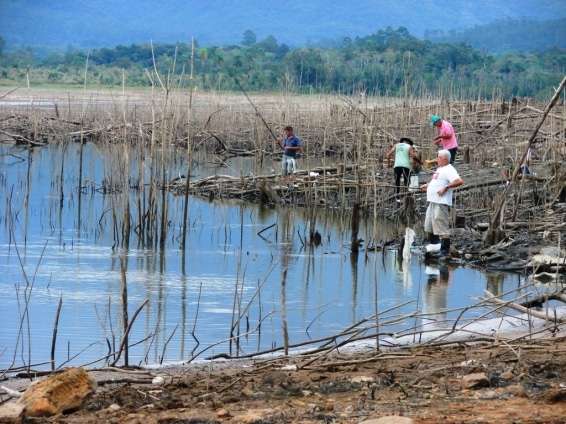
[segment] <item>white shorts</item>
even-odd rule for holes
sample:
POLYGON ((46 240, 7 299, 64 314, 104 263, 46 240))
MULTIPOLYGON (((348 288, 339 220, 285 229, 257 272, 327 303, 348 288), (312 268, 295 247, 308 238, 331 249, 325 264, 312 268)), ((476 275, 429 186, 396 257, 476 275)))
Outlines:
POLYGON ((435 235, 442 237, 450 237, 450 216, 449 205, 434 203, 430 202, 428 206, 426 213, 424 227, 425 232, 432 233, 435 235))
POLYGON ((284 155, 283 154, 282 163, 282 175, 284 176, 289 175, 295 173, 296 169, 296 162, 295 158, 284 155))

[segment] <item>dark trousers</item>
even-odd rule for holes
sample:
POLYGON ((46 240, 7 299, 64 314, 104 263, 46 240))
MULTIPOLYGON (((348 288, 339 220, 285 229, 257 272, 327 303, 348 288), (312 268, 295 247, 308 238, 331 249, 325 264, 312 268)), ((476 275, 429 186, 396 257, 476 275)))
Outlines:
POLYGON ((401 184, 401 177, 403 177, 404 181, 404 186, 408 186, 409 185, 409 181, 410 169, 405 167, 394 167, 395 182, 396 188, 396 194, 399 194, 399 192, 401 184))
POLYGON ((450 155, 451 155, 450 160, 450 164, 453 164, 456 158, 456 156, 458 148, 456 146, 455 148, 449 149, 450 155))

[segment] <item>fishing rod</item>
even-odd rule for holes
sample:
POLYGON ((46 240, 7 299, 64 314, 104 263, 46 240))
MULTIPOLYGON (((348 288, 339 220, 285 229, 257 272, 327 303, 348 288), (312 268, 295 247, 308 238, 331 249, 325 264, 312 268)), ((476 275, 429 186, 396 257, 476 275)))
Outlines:
POLYGON ((234 76, 233 78, 241 92, 243 93, 247 100, 255 110, 256 114, 260 119, 269 132, 272 137, 282 149, 284 148, 280 145, 279 140, 273 132, 271 128, 265 120, 260 112, 256 106, 252 101, 243 87, 239 81, 237 77, 234 76))

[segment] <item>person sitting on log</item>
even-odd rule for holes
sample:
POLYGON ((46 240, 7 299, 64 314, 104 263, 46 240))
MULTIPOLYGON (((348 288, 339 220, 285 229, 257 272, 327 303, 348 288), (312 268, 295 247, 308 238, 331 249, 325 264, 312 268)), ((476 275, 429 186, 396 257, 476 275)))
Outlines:
POLYGON ((427 195, 427 200, 429 204, 426 213, 424 228, 425 232, 428 233, 428 239, 431 244, 437 244, 439 237, 441 242, 440 252, 441 256, 448 256, 450 252, 450 210, 453 200, 453 189, 465 184, 456 170, 449 162, 451 157, 449 150, 439 150, 437 157, 437 161, 438 167, 431 178, 430 182, 421 186, 421 191, 426 191, 427 195))

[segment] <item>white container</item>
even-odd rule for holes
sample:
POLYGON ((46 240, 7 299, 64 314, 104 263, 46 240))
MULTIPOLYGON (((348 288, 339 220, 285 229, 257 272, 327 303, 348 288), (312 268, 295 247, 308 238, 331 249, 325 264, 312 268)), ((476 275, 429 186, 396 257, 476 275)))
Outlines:
POLYGON ((411 175, 410 177, 409 186, 409 190, 414 192, 415 191, 419 191, 419 178, 418 174, 416 175, 411 175))

